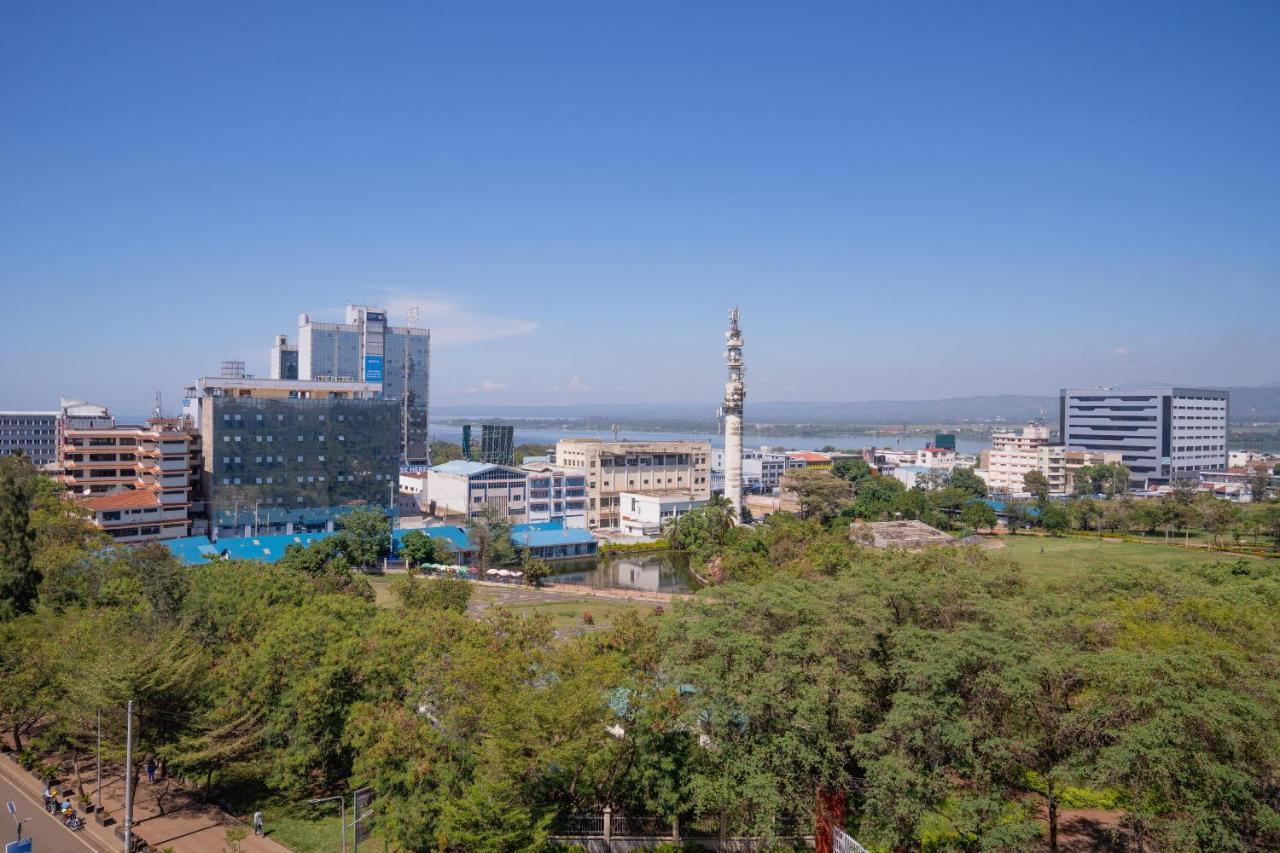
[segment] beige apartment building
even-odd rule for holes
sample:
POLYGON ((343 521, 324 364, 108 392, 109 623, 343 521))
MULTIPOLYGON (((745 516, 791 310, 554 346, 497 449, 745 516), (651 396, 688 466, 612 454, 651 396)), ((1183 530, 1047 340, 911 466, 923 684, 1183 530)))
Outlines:
POLYGON ((711 448, 709 442, 687 441, 608 441, 590 438, 568 438, 557 442, 555 465, 569 472, 581 472, 586 475, 587 524, 589 528, 621 528, 620 494, 624 492, 637 494, 678 492, 688 494, 692 499, 709 500, 711 483, 711 448))
POLYGON ((1041 424, 1030 424, 1017 431, 997 431, 992 434, 992 449, 980 451, 979 470, 992 494, 1016 494, 1025 492, 1024 476, 1031 471, 1039 471, 1048 478, 1050 494, 1064 494, 1066 490, 1066 460, 1064 446, 1049 444, 1050 434, 1049 428, 1041 424))
POLYGON ((190 425, 182 419, 152 419, 142 425, 117 425, 106 409, 77 401, 65 401, 59 420, 59 479, 80 506, 92 513, 92 522, 123 544, 188 536, 193 474, 199 466, 199 447, 190 425))

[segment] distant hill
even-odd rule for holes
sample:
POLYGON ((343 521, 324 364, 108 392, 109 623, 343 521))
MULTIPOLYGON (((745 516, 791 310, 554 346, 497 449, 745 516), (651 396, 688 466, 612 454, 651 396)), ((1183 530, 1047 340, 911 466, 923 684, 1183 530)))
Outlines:
MULTIPOLYGON (((1059 402, 1056 394, 1049 396, 1023 395, 991 395, 915 401, 787 402, 747 402, 747 421, 754 424, 844 424, 855 425, 988 423, 1004 421, 1019 422, 1042 416, 1052 422, 1057 420, 1059 402)), ((442 419, 473 418, 595 420, 707 422, 715 420, 716 403, 600 403, 553 406, 487 405, 450 405, 433 407, 432 415, 442 419)), ((1234 423, 1280 422, 1280 382, 1263 386, 1231 388, 1231 418, 1234 423)))

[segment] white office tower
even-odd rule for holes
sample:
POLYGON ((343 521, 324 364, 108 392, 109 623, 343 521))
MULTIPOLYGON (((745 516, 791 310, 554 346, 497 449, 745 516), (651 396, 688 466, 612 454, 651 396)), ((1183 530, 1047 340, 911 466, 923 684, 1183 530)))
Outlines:
POLYGON ((723 407, 725 434, 725 496, 734 508, 735 521, 741 517, 742 507, 742 421, 745 392, 742 352, 743 340, 739 325, 739 310, 735 308, 729 312, 730 326, 726 334, 727 349, 725 354, 728 371, 723 407))

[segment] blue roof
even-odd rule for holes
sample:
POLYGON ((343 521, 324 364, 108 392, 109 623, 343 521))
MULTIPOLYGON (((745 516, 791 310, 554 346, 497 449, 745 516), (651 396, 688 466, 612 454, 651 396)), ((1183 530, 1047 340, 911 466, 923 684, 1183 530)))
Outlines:
POLYGON ((588 530, 580 528, 564 528, 561 524, 550 528, 539 525, 517 525, 512 528, 512 539, 520 547, 545 547, 559 545, 574 545, 595 543, 595 538, 588 530))
POLYGON ((466 530, 460 527, 452 526, 437 526, 433 527, 402 529, 394 529, 393 535, 398 548, 407 534, 414 532, 424 533, 434 538, 446 539, 455 550, 467 550, 470 544, 466 530))

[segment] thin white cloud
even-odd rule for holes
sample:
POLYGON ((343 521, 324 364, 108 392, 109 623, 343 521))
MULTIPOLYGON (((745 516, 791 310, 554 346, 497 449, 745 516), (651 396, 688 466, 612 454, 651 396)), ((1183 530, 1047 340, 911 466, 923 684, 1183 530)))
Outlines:
MULTIPOLYGON (((405 325, 410 308, 418 308, 417 327, 431 330, 433 348, 446 348, 519 336, 531 333, 539 327, 536 321, 490 314, 468 308, 455 299, 440 293, 416 292, 378 287, 364 303, 384 308, 388 311, 388 320, 392 325, 405 325)), ((336 313, 340 318, 343 312, 340 308, 336 313)))
POLYGON ((506 383, 487 379, 482 379, 479 384, 468 389, 470 393, 494 393, 504 391, 508 388, 506 383))
POLYGON ((568 380, 568 390, 575 392, 590 392, 591 386, 579 375, 575 374, 568 380))
POLYGON ((1126 356, 1130 354, 1130 349, 1126 346, 1116 346, 1112 351, 1114 355, 1121 356, 1126 356))

